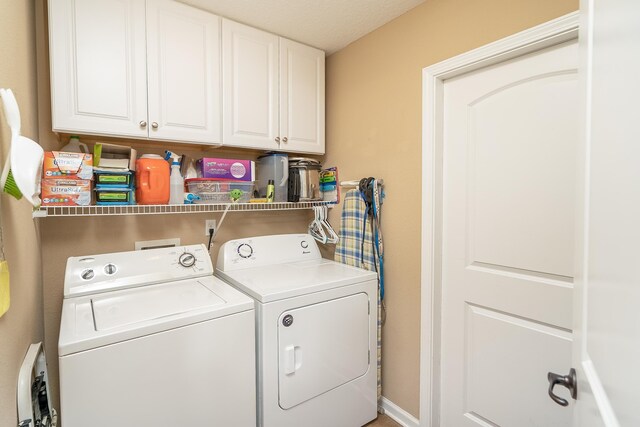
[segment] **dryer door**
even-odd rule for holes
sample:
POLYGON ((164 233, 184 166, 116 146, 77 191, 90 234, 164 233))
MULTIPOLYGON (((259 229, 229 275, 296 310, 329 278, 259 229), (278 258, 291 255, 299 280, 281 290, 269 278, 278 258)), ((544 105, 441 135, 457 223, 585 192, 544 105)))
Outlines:
POLYGON ((281 408, 288 409, 364 375, 369 368, 369 301, 366 292, 352 295, 283 312, 279 317, 278 328, 279 363, 279 404, 281 408))

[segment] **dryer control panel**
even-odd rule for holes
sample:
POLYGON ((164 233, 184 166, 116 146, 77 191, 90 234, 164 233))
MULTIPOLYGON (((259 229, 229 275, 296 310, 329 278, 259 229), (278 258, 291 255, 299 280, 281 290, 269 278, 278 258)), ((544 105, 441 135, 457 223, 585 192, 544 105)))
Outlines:
POLYGON ((64 294, 65 298, 166 282, 213 275, 213 266, 208 252, 204 244, 137 251, 92 255, 77 257, 70 257, 67 262, 65 275, 64 294))
POLYGON ((310 260, 321 259, 320 251, 313 237, 307 234, 288 234, 286 235, 277 235, 256 237, 229 241, 223 244, 218 254, 216 268, 222 271, 229 271, 247 268, 254 268, 269 265, 310 260))

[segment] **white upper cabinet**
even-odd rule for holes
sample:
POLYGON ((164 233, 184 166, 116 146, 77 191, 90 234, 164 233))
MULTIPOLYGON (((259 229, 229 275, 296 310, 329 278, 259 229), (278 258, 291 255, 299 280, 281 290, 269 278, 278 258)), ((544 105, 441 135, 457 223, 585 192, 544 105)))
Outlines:
POLYGON ((223 138, 225 145, 271 150, 279 150, 278 105, 278 36, 231 21, 223 19, 222 28, 223 54, 223 138))
POLYGON ((323 51, 226 19, 175 0, 49 0, 49 26, 53 131, 219 145, 266 150, 321 154, 325 153, 325 55, 323 51))
POLYGON ((223 19, 222 39, 223 43, 223 138, 225 145, 271 150, 323 154, 325 150, 325 52, 234 22, 223 19))
POLYGON ((149 138, 161 140, 182 140, 205 143, 221 142, 220 61, 220 17, 171 0, 154 0, 147 2, 147 47, 149 138))
POLYGON ((170 0, 49 0, 50 45, 53 129, 57 131, 204 143, 221 143, 219 16, 170 0))
POLYGON ((145 137, 148 130, 139 124, 147 122, 147 92, 145 30, 145 0, 49 0, 50 53, 53 129, 57 131, 80 132, 109 135, 113 134, 134 137, 145 137))
POLYGON ((319 153, 325 153, 325 55, 323 51, 280 37, 280 121, 281 149, 285 151, 319 153))

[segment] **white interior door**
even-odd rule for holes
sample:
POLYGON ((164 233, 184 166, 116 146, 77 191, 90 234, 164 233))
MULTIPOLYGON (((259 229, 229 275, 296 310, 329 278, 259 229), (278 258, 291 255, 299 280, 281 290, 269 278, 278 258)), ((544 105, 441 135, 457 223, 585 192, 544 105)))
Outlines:
MULTIPOLYGON (((444 138, 442 239, 441 426, 563 427, 571 424, 572 410, 555 404, 547 395, 547 372, 568 373, 571 364, 576 174, 579 133, 578 45, 574 40, 469 73, 444 82, 444 138)), ((556 392, 566 398, 569 394, 563 389, 556 392)))
POLYGON ((149 119, 149 137, 153 139, 187 141, 205 143, 221 143, 221 133, 220 18, 214 14, 171 0, 153 0, 147 2, 147 36, 149 119))
POLYGON ((582 68, 587 96, 586 145, 586 176, 583 231, 578 242, 584 261, 576 288, 576 307, 583 309, 576 313, 576 342, 574 346, 574 366, 577 372, 578 388, 574 427, 610 426, 640 426, 640 414, 637 407, 640 397, 640 313, 638 305, 640 298, 640 279, 639 256, 640 228, 637 223, 640 216, 640 129, 638 125, 640 114, 638 99, 640 93, 640 58, 637 53, 640 42, 640 2, 633 0, 614 0, 606 1, 582 0, 581 5, 581 42, 582 68))

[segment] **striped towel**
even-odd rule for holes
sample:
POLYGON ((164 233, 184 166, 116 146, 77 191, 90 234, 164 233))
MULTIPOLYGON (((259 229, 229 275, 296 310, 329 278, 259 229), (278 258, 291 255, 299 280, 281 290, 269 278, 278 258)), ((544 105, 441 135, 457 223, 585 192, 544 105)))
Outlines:
MULTIPOLYGON (((375 272, 374 255, 372 243, 371 219, 367 218, 365 201, 358 190, 349 190, 346 194, 344 199, 339 234, 340 239, 336 249, 334 259, 338 262, 375 272), (363 226, 364 228, 364 252, 362 247, 363 236, 363 226)), ((382 389, 381 384, 381 307, 380 295, 378 291, 378 319, 377 342, 377 390, 378 402, 380 403, 382 389)))

